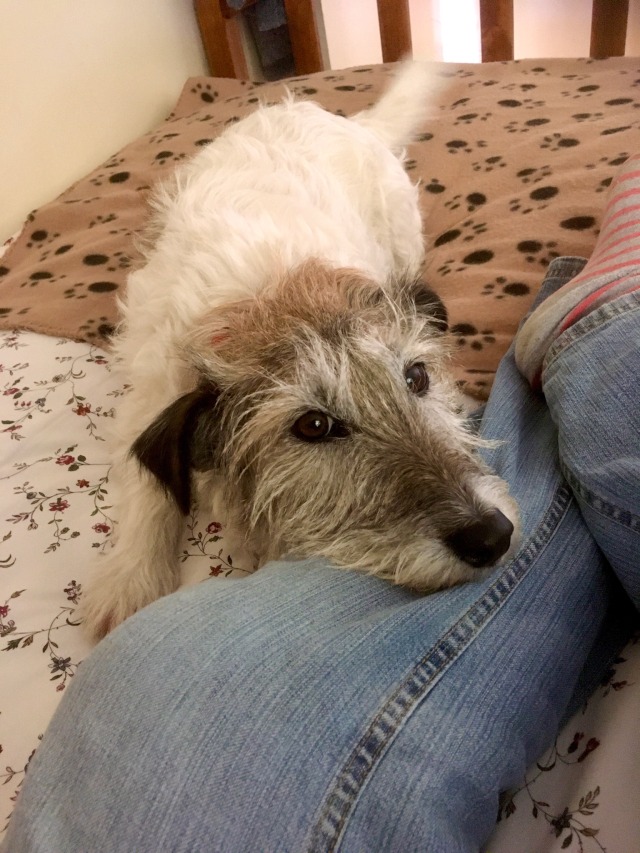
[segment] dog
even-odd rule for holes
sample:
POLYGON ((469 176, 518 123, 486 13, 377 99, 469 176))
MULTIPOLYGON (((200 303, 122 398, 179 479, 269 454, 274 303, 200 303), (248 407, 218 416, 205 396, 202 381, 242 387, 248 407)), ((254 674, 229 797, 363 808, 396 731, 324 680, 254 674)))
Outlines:
POLYGON ((277 105, 265 106, 228 128, 155 193, 153 238, 143 266, 130 275, 114 352, 132 387, 115 419, 111 481, 119 493, 114 547, 102 557, 83 604, 85 627, 98 639, 139 609, 174 590, 178 582, 178 541, 197 491, 203 501, 217 489, 260 563, 285 555, 323 557, 339 567, 364 571, 426 593, 470 580, 511 555, 517 541, 518 509, 505 484, 477 456, 481 440, 468 428, 450 372, 446 307, 419 278, 425 252, 417 189, 403 168, 404 149, 424 120, 426 107, 438 83, 426 64, 408 63, 375 106, 348 119, 289 96, 277 105))

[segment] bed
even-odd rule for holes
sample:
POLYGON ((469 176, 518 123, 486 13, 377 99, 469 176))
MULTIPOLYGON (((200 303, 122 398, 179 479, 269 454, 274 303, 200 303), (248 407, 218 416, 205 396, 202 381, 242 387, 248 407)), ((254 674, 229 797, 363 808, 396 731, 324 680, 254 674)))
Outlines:
MULTIPOLYGON (((124 148, 57 198, 30 215, 21 232, 4 247, 0 263, 0 426, 3 445, 0 622, 3 684, 0 721, 3 758, 2 819, 6 824, 32 755, 58 701, 89 650, 76 610, 99 553, 106 548, 114 523, 109 494, 108 426, 125 391, 112 368, 108 341, 118 318, 116 297, 139 258, 134 237, 145 221, 145 200, 154 182, 261 102, 277 101, 285 91, 284 82, 251 83, 237 54, 236 14, 231 4, 195 1, 212 76, 188 79, 174 110, 159 127, 124 148)), ((480 401, 487 397, 497 365, 536 294, 549 261, 560 255, 589 255, 597 233, 600 214, 613 173, 640 144, 640 59, 623 56, 627 4, 594 4, 591 58, 513 60, 513 15, 511 3, 482 1, 483 64, 435 64, 444 86, 425 116, 424 129, 409 155, 408 167, 419 186, 429 252, 424 275, 446 302, 457 347, 455 368, 461 389, 480 401)), ((489 853, 543 853, 563 849, 636 853, 640 836, 640 643, 632 636, 591 700, 565 727, 554 746, 531 767, 519 787, 503 794, 489 853)), ((324 68, 313 3, 285 2, 296 72, 285 84, 293 93, 347 115, 371 104, 393 70, 393 63, 410 51, 408 4, 378 1, 384 64, 340 70, 324 68)), ((181 557, 184 584, 215 583, 216 577, 243 577, 254 568, 226 523, 223 506, 215 518, 194 512, 185 523, 181 557)))

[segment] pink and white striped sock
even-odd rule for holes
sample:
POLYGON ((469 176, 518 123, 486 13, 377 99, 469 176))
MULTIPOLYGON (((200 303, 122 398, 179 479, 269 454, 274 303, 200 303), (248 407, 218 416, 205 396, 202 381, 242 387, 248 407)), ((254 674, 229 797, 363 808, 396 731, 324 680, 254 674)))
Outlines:
POLYGON ((518 368, 534 387, 539 387, 544 358, 550 346, 557 337, 579 320, 602 305, 632 291, 640 289, 640 153, 628 159, 618 172, 611 186, 596 245, 589 261, 578 275, 545 300, 524 323, 517 336, 515 352, 518 368))

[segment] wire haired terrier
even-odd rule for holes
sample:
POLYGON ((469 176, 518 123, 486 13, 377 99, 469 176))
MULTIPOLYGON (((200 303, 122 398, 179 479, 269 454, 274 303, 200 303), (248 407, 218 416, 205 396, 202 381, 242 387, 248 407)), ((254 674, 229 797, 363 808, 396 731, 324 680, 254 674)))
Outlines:
POLYGON ((116 416, 111 480, 119 491, 115 545, 102 559, 84 599, 86 629, 97 639, 144 606, 177 588, 178 542, 196 488, 203 497, 222 487, 226 505, 260 562, 282 556, 322 556, 339 567, 360 570, 421 591, 432 591, 477 578, 479 571, 503 562, 517 546, 518 510, 505 482, 490 472, 476 453, 482 442, 467 426, 448 367, 447 316, 442 301, 419 280, 424 250, 417 191, 403 168, 404 148, 423 121, 428 98, 438 84, 425 64, 409 63, 374 107, 347 119, 295 99, 257 110, 205 148, 156 193, 154 237, 143 267, 131 274, 115 353, 132 386, 116 416))

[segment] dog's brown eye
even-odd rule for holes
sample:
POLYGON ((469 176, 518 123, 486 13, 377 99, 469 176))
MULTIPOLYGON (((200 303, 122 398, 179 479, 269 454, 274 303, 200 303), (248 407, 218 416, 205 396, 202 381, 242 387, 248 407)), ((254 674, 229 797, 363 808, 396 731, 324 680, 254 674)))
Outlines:
POLYGON ((405 379, 407 386, 411 392, 419 396, 425 395, 429 387, 429 377, 424 363, 414 363, 405 370, 405 379))
POLYGON ((344 437, 349 434, 348 429, 338 421, 336 421, 324 412, 314 410, 306 413, 296 420, 292 428, 292 432, 294 436, 303 441, 310 442, 316 442, 334 438, 344 437))

